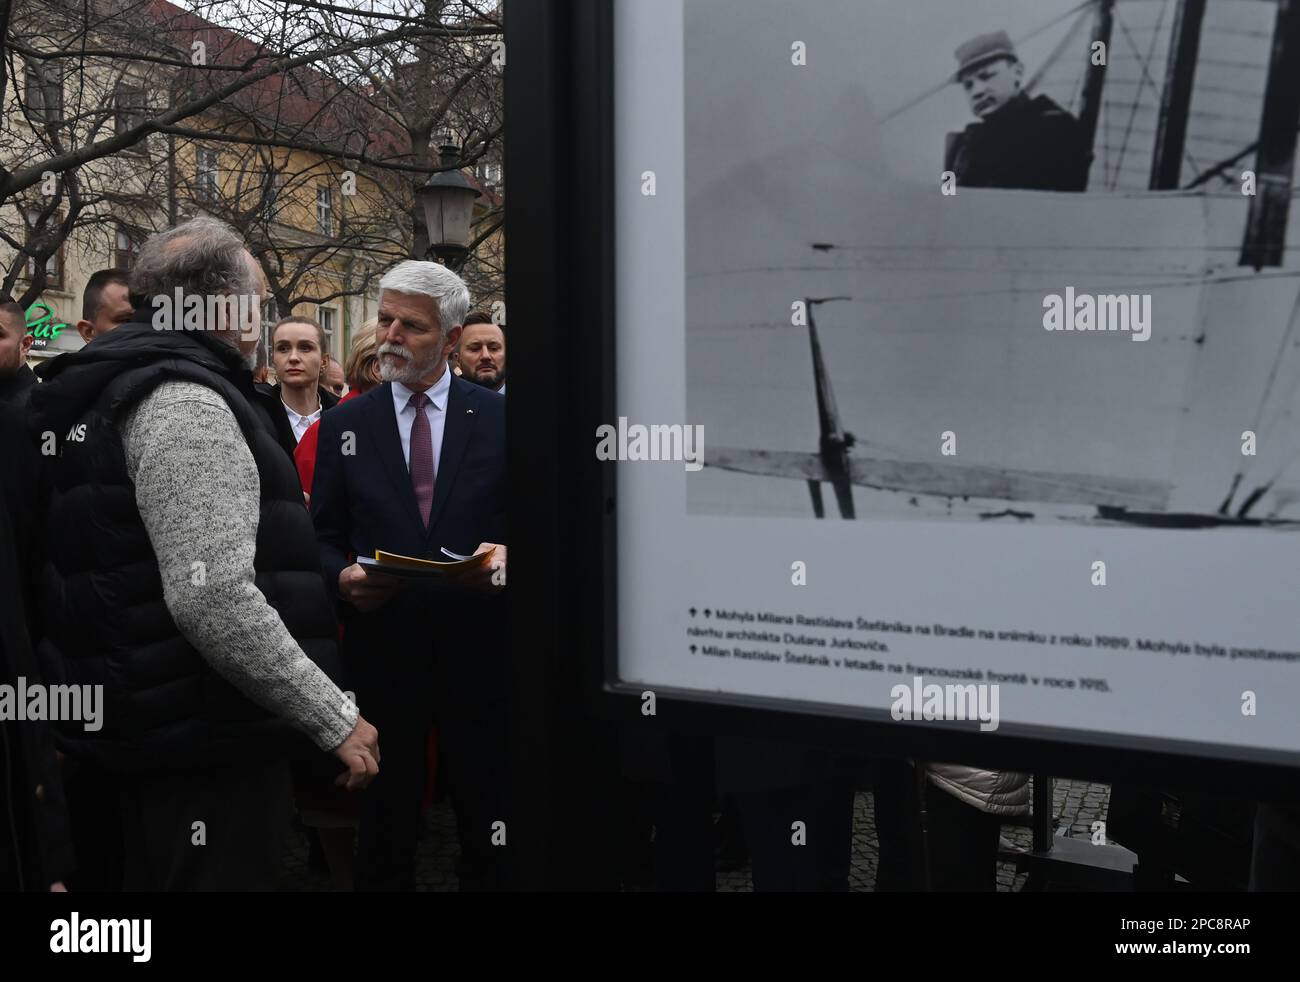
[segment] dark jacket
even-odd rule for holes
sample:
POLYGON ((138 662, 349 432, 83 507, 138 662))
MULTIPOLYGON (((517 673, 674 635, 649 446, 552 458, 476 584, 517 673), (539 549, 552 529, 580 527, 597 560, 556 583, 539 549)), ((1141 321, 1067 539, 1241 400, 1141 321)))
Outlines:
MULTIPOLYGON (((293 459, 298 442, 284 408, 279 386, 266 383, 255 383, 254 388, 255 393, 261 404, 270 416, 274 427, 277 440, 288 455, 293 459)), ((319 392, 322 415, 339 404, 340 398, 321 386, 319 392)))
MULTIPOLYGON (((54 882, 68 877, 73 865, 71 841, 52 727, 43 721, 0 722, 0 891, 19 890, 44 891, 54 882)), ((0 684, 15 685, 21 676, 29 685, 42 682, 30 642, 24 598, 34 569, 33 557, 15 538, 14 531, 34 524, 37 454, 24 432, 21 415, 12 407, 0 403, 0 456, 4 495, 0 512, 0 639, 0 684)))
POLYGON ((29 365, 25 363, 19 367, 15 374, 6 378, 0 379, 0 402, 23 404, 29 396, 31 388, 37 384, 37 376, 29 365))
POLYGON ((1022 93, 982 121, 970 125, 950 140, 945 167, 955 173, 958 186, 1079 192, 1086 190, 1092 154, 1083 126, 1072 115, 1046 96, 1031 98, 1022 93))
POLYGON ((163 380, 186 380, 210 387, 224 397, 247 440, 258 471, 261 500, 255 557, 256 585, 309 657, 338 679, 337 627, 320 572, 319 556, 293 464, 276 441, 269 418, 253 404, 251 377, 238 351, 220 339, 200 332, 157 332, 147 323, 132 323, 56 361, 30 403, 29 431, 57 433, 59 452, 51 461, 51 491, 45 535, 47 555, 40 583, 41 662, 68 684, 104 684, 103 729, 93 734, 72 726, 61 734, 66 749, 111 770, 157 771, 237 761, 268 749, 307 749, 311 745, 287 723, 257 706, 217 674, 181 634, 165 605, 157 561, 137 508, 117 423, 163 380))
MULTIPOLYGON (((414 557, 446 560, 440 549, 470 555, 482 541, 506 544, 505 398, 452 376, 428 530, 422 525, 400 441, 391 384, 382 384, 322 416, 311 502, 326 580, 336 590, 339 574, 357 556, 373 556, 376 549, 414 557), (355 433, 351 454, 343 452, 343 433, 355 433)), ((428 703, 430 684, 445 713, 464 712, 503 699, 506 689, 504 637, 505 593, 489 596, 463 591, 442 591, 414 584, 372 613, 362 613, 343 603, 345 662, 368 720, 383 717, 395 704, 428 703)))

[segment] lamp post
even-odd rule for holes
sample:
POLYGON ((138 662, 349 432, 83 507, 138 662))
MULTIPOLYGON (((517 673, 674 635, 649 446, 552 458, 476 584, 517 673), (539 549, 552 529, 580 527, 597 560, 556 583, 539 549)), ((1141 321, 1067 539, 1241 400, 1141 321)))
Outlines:
POLYGON ((460 155, 460 149, 449 140, 440 147, 440 163, 444 169, 432 175, 426 183, 417 190, 416 195, 424 215, 430 253, 453 271, 459 273, 468 257, 471 226, 474 200, 482 195, 454 165, 460 155))

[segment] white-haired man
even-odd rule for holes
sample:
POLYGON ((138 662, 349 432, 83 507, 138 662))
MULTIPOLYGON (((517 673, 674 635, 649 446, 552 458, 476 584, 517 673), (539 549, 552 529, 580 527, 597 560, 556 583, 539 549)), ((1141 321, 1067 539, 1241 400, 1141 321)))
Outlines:
POLYGON ((384 732, 384 771, 363 799, 358 851, 357 888, 376 890, 412 890, 419 807, 425 783, 427 735, 432 722, 438 724, 441 773, 446 776, 457 818, 462 857, 458 870, 461 889, 491 889, 501 885, 492 825, 506 819, 503 810, 504 673, 505 471, 505 399, 453 375, 446 359, 459 341, 470 293, 457 275, 433 262, 406 261, 381 278, 377 336, 381 386, 340 405, 321 419, 311 506, 327 580, 342 599, 345 665, 355 683, 359 704, 384 732), (377 550, 446 562, 443 548, 458 554, 495 553, 476 580, 449 588, 369 574, 350 557, 369 557, 377 550))

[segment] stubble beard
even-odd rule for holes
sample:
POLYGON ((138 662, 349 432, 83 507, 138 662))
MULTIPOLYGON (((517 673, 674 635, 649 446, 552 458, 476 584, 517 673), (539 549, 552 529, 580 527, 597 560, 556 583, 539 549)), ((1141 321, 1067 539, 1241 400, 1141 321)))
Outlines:
POLYGON ((499 371, 495 371, 487 375, 480 375, 477 371, 466 374, 462 376, 478 385, 495 391, 499 389, 504 380, 504 370, 499 371))

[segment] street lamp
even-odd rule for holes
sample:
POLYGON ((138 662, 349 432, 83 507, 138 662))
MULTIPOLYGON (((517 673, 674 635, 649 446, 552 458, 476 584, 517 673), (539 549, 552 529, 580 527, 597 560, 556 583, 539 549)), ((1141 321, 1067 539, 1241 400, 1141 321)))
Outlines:
POLYGON ((468 258, 473 204, 481 194, 454 165, 460 155, 460 148, 448 141, 440 147, 440 163, 444 169, 432 175, 428 181, 416 191, 416 195, 424 215, 430 251, 451 270, 459 272, 468 258))

